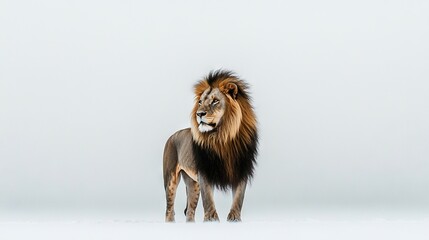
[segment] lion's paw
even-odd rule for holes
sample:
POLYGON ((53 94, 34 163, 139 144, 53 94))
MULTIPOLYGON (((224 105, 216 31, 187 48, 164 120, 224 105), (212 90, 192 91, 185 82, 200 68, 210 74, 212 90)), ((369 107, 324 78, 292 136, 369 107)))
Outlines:
POLYGON ((165 218, 165 222, 175 222, 175 212, 173 211, 167 211, 166 214, 165 218))
POLYGON ((217 212, 215 211, 210 213, 205 214, 204 219, 205 222, 209 222, 218 221, 219 223, 219 218, 217 212))
POLYGON ((232 222, 241 222, 241 218, 240 213, 231 210, 229 214, 228 213, 227 221, 232 222))

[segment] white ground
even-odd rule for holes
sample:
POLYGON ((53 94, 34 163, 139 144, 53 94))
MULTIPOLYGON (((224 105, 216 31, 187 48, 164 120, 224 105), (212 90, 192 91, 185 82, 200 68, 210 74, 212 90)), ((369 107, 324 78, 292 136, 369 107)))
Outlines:
POLYGON ((128 240, 139 239, 213 239, 221 240, 226 239, 325 239, 329 240, 336 239, 389 239, 403 239, 412 240, 429 239, 429 216, 418 212, 411 213, 396 212, 382 213, 378 212, 346 211, 293 211, 280 214, 265 213, 250 215, 241 223, 228 223, 224 221, 220 223, 202 223, 200 217, 195 224, 186 224, 182 216, 177 216, 177 223, 171 224, 164 223, 159 215, 144 216, 137 214, 133 216, 127 215, 94 215, 88 216, 78 215, 34 215, 18 214, 0 217, 0 239, 6 240, 23 239, 39 239, 48 240, 52 239, 71 240, 124 239, 128 240))

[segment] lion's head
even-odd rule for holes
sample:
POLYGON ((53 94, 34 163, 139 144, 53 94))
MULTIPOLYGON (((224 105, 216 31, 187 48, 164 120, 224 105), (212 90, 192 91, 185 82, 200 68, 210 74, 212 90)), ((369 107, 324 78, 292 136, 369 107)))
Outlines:
POLYGON ((209 133, 218 129, 225 129, 226 127, 231 131, 231 135, 234 136, 238 130, 242 117, 241 109, 237 101, 236 97, 238 90, 238 86, 230 79, 225 79, 224 81, 220 82, 216 85, 206 86, 202 84, 203 89, 197 89, 200 90, 204 90, 200 95, 199 91, 196 98, 195 113, 194 117, 198 126, 198 130, 202 133, 209 133))
POLYGON ((195 104, 191 115, 192 121, 192 131, 194 139, 198 142, 203 143, 210 139, 216 139, 221 142, 226 143, 236 138, 239 133, 244 134, 243 138, 249 138, 256 130, 256 120, 247 90, 248 88, 247 84, 231 72, 218 70, 220 71, 211 72, 207 77, 200 81, 195 86, 195 104))
POLYGON ((194 149, 200 171, 204 172, 207 176, 214 173, 213 169, 224 169, 209 177, 213 183, 221 187, 232 185, 249 178, 252 176, 257 150, 258 137, 257 136, 256 119, 248 92, 248 85, 231 72, 219 70, 211 73, 206 77, 197 83, 194 88, 195 94, 195 104, 191 114, 191 129, 194 143, 195 143, 194 149), (210 165, 212 164, 221 164, 220 166, 210 165))

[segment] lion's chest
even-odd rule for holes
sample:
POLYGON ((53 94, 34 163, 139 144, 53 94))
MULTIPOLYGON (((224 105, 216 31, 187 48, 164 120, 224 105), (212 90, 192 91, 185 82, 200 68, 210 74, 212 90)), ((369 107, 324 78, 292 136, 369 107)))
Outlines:
POLYGON ((213 185, 221 189, 226 189, 233 186, 237 186, 240 182, 249 180, 253 176, 253 172, 256 154, 256 144, 254 148, 247 146, 243 146, 242 149, 246 149, 246 151, 240 151, 234 155, 230 154, 231 157, 227 158, 223 158, 211 149, 204 148, 193 142, 192 147, 193 152, 196 163, 196 166, 200 174, 204 175, 207 181, 213 185))

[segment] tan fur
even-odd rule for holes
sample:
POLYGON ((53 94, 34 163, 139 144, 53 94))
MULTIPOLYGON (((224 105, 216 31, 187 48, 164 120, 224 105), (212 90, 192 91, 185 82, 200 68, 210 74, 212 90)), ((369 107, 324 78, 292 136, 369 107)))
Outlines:
MULTIPOLYGON (((210 85, 204 79, 195 85, 195 104, 192 110, 191 117, 191 128, 179 131, 172 135, 166 144, 164 152, 164 183, 167 203, 166 220, 168 222, 174 221, 174 204, 175 192, 181 175, 184 177, 187 188, 188 198, 187 209, 186 213, 187 221, 194 221, 194 214, 198 198, 198 194, 201 189, 205 214, 204 220, 207 221, 219 220, 216 211, 213 200, 212 186, 205 180, 204 176, 199 175, 196 166, 192 150, 192 140, 200 145, 212 150, 224 159, 228 177, 234 175, 234 164, 235 158, 241 147, 240 143, 250 143, 256 130, 256 118, 248 98, 241 96, 238 89, 247 90, 247 85, 235 77, 222 78, 218 79, 210 85), (220 100, 220 104, 218 109, 214 111, 208 111, 204 117, 207 123, 216 124, 216 131, 208 132, 201 132, 196 117, 197 113, 205 108, 216 99, 220 100), (206 101, 199 104, 200 99, 206 101), (206 98, 208 94, 211 98, 206 98)), ((246 184, 244 181, 243 183, 233 187, 233 203, 228 218, 229 221, 241 221, 241 210, 246 184)))

